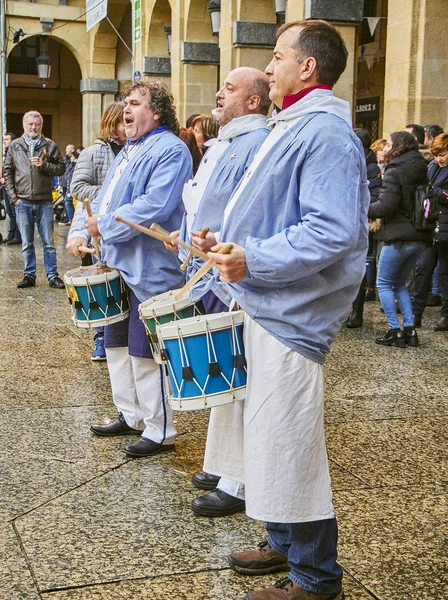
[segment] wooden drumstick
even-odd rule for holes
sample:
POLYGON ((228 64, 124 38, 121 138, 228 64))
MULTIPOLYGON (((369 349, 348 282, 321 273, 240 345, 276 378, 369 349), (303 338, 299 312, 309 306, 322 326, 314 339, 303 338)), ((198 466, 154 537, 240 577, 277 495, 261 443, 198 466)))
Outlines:
MULTIPOLYGON (((212 259, 208 259, 205 263, 191 278, 175 295, 175 300, 177 301, 184 298, 186 294, 205 274, 208 271, 213 267, 215 263, 212 259)), ((230 254, 232 250, 233 246, 232 244, 226 244, 220 248, 216 253, 223 254, 230 254)))
POLYGON ((204 261, 208 260, 208 255, 204 252, 189 244, 180 240, 179 238, 174 238, 170 236, 169 232, 156 223, 153 223, 149 229, 167 237, 169 242, 180 246, 187 250, 193 254, 199 257, 204 261))
MULTIPOLYGON (((98 260, 98 263, 101 264, 101 255, 98 241, 98 237, 92 236, 92 240, 98 260)), ((92 217, 92 212, 91 207, 90 200, 86 199, 85 201, 84 199, 84 205, 88 215, 88 217, 92 217)))
MULTIPOLYGON (((180 269, 182 270, 186 270, 188 264, 193 257, 192 251, 191 253, 190 251, 188 255, 182 264, 180 265, 180 269)), ((204 227, 201 231, 199 235, 200 239, 205 239, 209 231, 209 227, 204 227)))
POLYGON ((207 254, 199 250, 188 244, 179 241, 175 238, 169 236, 169 232, 158 226, 158 228, 153 228, 154 223, 150 228, 148 228, 137 224, 122 218, 116 215, 115 220, 123 223, 149 236, 166 243, 182 245, 181 246, 192 252, 197 256, 204 260, 208 259, 207 254))
POLYGON ((82 245, 79 246, 78 247, 78 251, 84 253, 94 254, 96 250, 82 245))

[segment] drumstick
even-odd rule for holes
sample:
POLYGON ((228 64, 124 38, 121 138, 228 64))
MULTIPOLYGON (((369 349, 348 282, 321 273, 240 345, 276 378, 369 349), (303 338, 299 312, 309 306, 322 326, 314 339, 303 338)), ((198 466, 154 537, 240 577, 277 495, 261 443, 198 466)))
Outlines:
MULTIPOLYGON (((92 240, 98 260, 98 263, 101 264, 101 255, 99 247, 99 245, 97 237, 92 236, 92 240)), ((90 202, 91 201, 87 199, 85 200, 84 201, 84 205, 86 209, 88 216, 88 217, 92 217, 92 212, 90 202)))
POLYGON ((91 248, 81 245, 79 246, 78 247, 78 251, 81 252, 85 253, 94 254, 96 250, 91 248))
POLYGON ((207 254, 197 249, 190 245, 180 241, 175 238, 169 236, 168 232, 159 226, 158 229, 153 227, 154 224, 149 228, 137 224, 122 218, 116 215, 115 220, 123 223, 147 235, 165 243, 176 244, 180 245, 193 253, 202 259, 207 261, 208 257, 207 254))
MULTIPOLYGON (((185 271, 189 262, 193 257, 193 255, 190 251, 188 255, 182 264, 180 265, 180 269, 185 271)), ((201 231, 199 235, 200 239, 205 239, 209 231, 209 227, 204 227, 201 231)))
MULTIPOLYGON (((175 300, 177 301, 183 298, 188 291, 202 278, 205 273, 213 267, 215 263, 212 259, 208 259, 207 261, 191 278, 175 295, 175 300)), ((232 244, 226 244, 220 248, 216 253, 223 254, 227 254, 231 253, 233 246, 232 244)))

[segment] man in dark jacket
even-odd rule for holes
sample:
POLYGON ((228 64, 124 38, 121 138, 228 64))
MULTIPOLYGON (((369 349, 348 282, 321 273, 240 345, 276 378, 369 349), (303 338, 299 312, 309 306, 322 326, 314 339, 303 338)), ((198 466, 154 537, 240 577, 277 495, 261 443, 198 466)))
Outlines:
MULTIPOLYGON (((5 205, 5 208, 10 220, 10 225, 7 238, 2 242, 6 245, 10 245, 21 244, 20 234, 17 225, 14 206, 10 204, 6 193, 3 168, 2 169, 2 176, 0 179, 0 193, 5 205)), ((17 137, 13 132, 6 132, 3 137, 3 147, 4 151, 3 156, 3 164, 4 164, 10 143, 17 137)), ((0 244, 1 242, 1 233, 0 235, 0 244)))
POLYGON ((65 171, 65 166, 59 150, 52 140, 45 138, 42 134, 43 119, 40 113, 30 110, 23 117, 24 134, 10 144, 4 167, 5 187, 10 203, 15 206, 17 222, 22 239, 22 252, 24 263, 24 279, 18 284, 19 288, 34 287, 36 278, 36 257, 34 245, 34 225, 36 224, 43 243, 44 253, 44 264, 50 287, 64 289, 64 284, 58 275, 56 260, 56 249, 54 244, 53 233, 52 177, 62 175, 65 171))
POLYGON ((438 260, 440 264, 439 280, 442 298, 442 304, 440 319, 434 328, 435 331, 448 331, 448 134, 442 133, 434 138, 431 144, 431 149, 434 159, 428 167, 428 178, 433 188, 434 193, 438 200, 439 210, 436 227, 434 233, 434 244, 428 248, 419 259, 416 266, 416 272, 413 303, 414 323, 417 327, 421 325, 422 316, 427 300, 431 285, 432 274, 438 260))

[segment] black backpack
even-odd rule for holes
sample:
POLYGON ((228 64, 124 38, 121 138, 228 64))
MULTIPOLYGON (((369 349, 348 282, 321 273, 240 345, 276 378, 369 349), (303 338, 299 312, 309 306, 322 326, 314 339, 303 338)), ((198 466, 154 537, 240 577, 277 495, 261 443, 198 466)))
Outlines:
POLYGON ((412 225, 416 231, 423 232, 434 230, 436 224, 438 212, 439 211, 438 200, 433 189, 433 184, 440 170, 440 166, 435 172, 430 182, 424 185, 423 184, 417 185, 414 195, 414 203, 409 217, 412 225))

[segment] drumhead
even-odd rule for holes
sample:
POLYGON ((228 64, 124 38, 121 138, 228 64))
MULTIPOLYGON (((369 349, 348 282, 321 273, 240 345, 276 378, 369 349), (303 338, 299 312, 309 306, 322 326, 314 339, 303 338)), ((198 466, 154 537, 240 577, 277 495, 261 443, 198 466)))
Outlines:
POLYGON ((68 271, 64 276, 64 282, 69 285, 86 285, 88 282, 91 286, 96 283, 101 283, 108 279, 114 279, 120 277, 119 271, 115 269, 106 266, 102 267, 98 267, 97 265, 90 265, 92 266, 81 267, 68 271))
POLYGON ((171 322, 163 325, 158 325, 157 330, 161 338, 165 340, 169 340, 178 338, 179 332, 185 337, 204 333, 208 330, 215 331, 231 328, 232 324, 236 325, 242 325, 244 320, 244 310, 239 311, 218 313, 198 316, 171 322))

